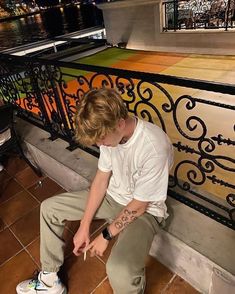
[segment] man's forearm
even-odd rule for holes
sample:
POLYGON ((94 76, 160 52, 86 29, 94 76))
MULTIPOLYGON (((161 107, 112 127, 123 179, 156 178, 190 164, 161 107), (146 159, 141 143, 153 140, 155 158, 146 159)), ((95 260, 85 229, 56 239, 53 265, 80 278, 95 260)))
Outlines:
POLYGON ((120 213, 114 221, 109 225, 108 229, 111 235, 114 236, 118 235, 127 226, 134 221, 139 217, 146 211, 148 204, 148 202, 144 202, 133 199, 120 213))
POLYGON ((98 171, 93 181, 90 189, 88 198, 84 214, 81 221, 81 225, 89 227, 92 220, 105 195, 107 188, 109 179, 109 175, 107 175, 99 171, 98 171))

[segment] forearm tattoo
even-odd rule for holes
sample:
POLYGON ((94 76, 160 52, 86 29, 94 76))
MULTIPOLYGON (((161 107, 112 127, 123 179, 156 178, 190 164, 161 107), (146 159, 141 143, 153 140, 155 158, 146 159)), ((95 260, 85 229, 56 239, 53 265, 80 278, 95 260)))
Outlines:
POLYGON ((116 228, 120 230, 121 229, 124 227, 125 227, 130 224, 130 223, 136 219, 138 218, 136 217, 137 211, 133 211, 126 209, 125 209, 118 219, 114 224, 116 228))

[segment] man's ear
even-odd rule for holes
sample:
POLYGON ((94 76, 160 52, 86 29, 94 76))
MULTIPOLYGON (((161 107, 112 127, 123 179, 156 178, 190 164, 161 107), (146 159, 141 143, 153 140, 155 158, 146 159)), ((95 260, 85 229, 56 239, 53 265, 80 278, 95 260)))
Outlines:
POLYGON ((121 118, 118 122, 118 127, 121 131, 122 130, 124 129, 126 124, 125 119, 121 118))

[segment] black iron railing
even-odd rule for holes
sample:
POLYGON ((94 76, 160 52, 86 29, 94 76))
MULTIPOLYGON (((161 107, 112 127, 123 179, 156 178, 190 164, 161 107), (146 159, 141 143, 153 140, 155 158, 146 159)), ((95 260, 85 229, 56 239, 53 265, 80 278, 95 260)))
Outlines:
MULTIPOLYGON (((73 139, 74 131, 74 124, 73 117, 80 99, 88 89, 98 87, 107 87, 116 88, 122 96, 130 113, 156 124, 169 134, 175 149, 175 163, 169 180, 169 195, 178 200, 229 227, 235 229, 235 151, 235 124, 234 120, 235 108, 235 85, 216 83, 170 76, 79 64, 5 55, 0 55, 0 96, 6 101, 11 101, 15 106, 20 117, 48 131, 53 139, 60 137, 68 142, 71 150, 77 146, 73 139)), ((94 149, 85 149, 93 154, 99 155, 94 149)))
POLYGON ((234 27, 235 23, 235 0, 170 0, 163 2, 163 11, 164 21, 163 30, 165 31, 169 30, 192 29, 214 29, 223 28, 227 30, 234 27))

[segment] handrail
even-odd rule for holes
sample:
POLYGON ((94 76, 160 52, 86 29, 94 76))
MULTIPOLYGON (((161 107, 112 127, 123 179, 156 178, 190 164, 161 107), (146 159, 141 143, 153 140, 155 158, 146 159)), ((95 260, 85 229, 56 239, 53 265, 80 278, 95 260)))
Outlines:
POLYGON ((8 62, 16 62, 14 61, 26 62, 41 63, 49 65, 54 65, 60 67, 82 70, 93 72, 98 72, 104 74, 108 74, 112 75, 121 76, 125 78, 129 78, 130 76, 134 79, 143 79, 148 82, 153 81, 153 80, 159 83, 163 83, 168 84, 190 88, 215 92, 226 94, 235 94, 235 85, 217 82, 201 80, 200 79, 184 78, 175 76, 153 73, 143 72, 139 71, 127 70, 101 66, 84 64, 80 63, 66 62, 54 60, 48 60, 44 58, 33 58, 25 56, 14 56, 6 54, 0 54, 0 60, 8 59, 8 62))

